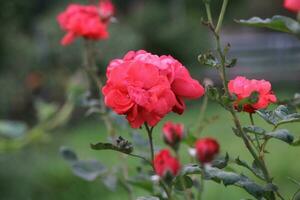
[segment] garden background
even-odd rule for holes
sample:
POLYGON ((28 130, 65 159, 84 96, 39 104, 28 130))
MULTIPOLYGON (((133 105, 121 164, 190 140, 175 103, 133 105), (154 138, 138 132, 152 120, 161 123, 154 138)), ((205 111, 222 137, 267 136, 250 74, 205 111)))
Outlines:
MULTIPOLYGON (((28 1, 10 0, 1 2, 0 11, 1 32, 0 45, 0 84, 1 88, 0 109, 0 119, 25 121, 30 127, 37 122, 35 103, 37 99, 62 105, 65 100, 69 81, 81 66, 81 39, 66 47, 61 46, 59 42, 63 34, 56 21, 57 14, 65 9, 66 5, 73 2, 87 3, 87 1, 47 0, 32 0, 28 1)), ((68 165, 61 157, 59 153, 60 146, 67 146, 76 150, 81 158, 95 158, 112 166, 118 162, 117 152, 94 152, 89 147, 90 142, 106 140, 105 129, 101 120, 94 116, 83 117, 83 108, 77 108, 73 113, 70 121, 52 133, 48 138, 30 145, 18 151, 0 152, 0 200, 37 200, 125 199, 123 188, 117 188, 117 192, 112 193, 99 181, 87 182, 73 175, 68 165)), ((204 50, 214 46, 206 28, 201 25, 201 17, 205 16, 203 4, 198 0, 113 0, 117 10, 116 22, 110 25, 110 39, 99 42, 99 51, 97 64, 103 73, 109 61, 114 58, 123 56, 128 50, 144 49, 157 54, 170 54, 177 58, 189 68, 193 77, 202 81, 208 76, 215 84, 219 84, 216 74, 198 63, 197 56, 204 50)), ((235 23, 232 19, 247 19, 253 16, 268 17, 279 14, 295 17, 293 14, 283 9, 281 0, 232 0, 222 34, 223 42, 228 42, 232 45, 231 55, 238 58, 238 66, 229 73, 231 79, 240 74, 250 78, 265 79, 270 81, 277 96, 282 100, 292 97, 296 92, 300 92, 300 41, 290 35, 245 27, 235 23)), ((282 194, 289 194, 296 190, 296 186, 288 180, 288 176, 300 180, 300 162, 293 162, 299 159, 300 151, 277 141, 272 141, 269 148, 275 150, 266 157, 273 175, 276 174, 276 182, 281 186, 282 194)), ((217 138, 221 145, 222 155, 229 151, 230 155, 248 157, 248 153, 239 151, 244 144, 236 138, 231 136, 230 116, 215 104, 209 103, 207 115, 215 118, 214 124, 205 126, 203 134, 217 138)), ((225 187, 212 182, 207 182, 203 199, 221 199, 225 196, 229 199, 241 199, 249 196, 244 191, 229 187, 225 192, 225 187)), ((202 99, 189 104, 182 117, 171 113, 165 120, 183 121, 186 125, 196 123, 202 99)), ((155 143, 162 143, 160 131, 162 121, 154 133, 155 143)), ((300 136, 300 124, 292 124, 290 129, 296 137, 300 136)), ((221 1, 215 0, 213 8, 221 8, 221 1)), ((135 160, 129 157, 129 166, 134 166, 135 160)), ((259 118, 254 119, 260 125, 264 124, 259 118)), ((137 190, 135 195, 145 193, 141 190, 137 190)), ((130 167, 130 172, 134 171, 135 167, 130 167)), ((248 120, 246 115, 242 120, 248 120)), ((126 137, 126 133, 119 133, 126 137)))

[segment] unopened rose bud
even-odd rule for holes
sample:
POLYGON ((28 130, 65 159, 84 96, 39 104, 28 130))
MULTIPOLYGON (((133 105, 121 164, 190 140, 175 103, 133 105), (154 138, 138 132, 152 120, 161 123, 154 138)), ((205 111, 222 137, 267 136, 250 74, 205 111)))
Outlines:
POLYGON ((199 161, 203 164, 210 163, 215 157, 219 152, 219 145, 217 141, 215 139, 211 138, 203 138, 197 140, 195 145, 196 151, 196 155, 199 161))
POLYGON ((163 127, 163 133, 164 141, 174 149, 177 150, 180 142, 183 138, 184 134, 184 125, 180 123, 178 123, 166 122, 163 127))
POLYGON ((167 149, 163 149, 155 155, 153 162, 155 173, 159 176, 163 178, 167 178, 167 176, 171 176, 173 177, 177 176, 179 172, 181 167, 180 163, 176 158, 171 155, 169 150, 167 149))

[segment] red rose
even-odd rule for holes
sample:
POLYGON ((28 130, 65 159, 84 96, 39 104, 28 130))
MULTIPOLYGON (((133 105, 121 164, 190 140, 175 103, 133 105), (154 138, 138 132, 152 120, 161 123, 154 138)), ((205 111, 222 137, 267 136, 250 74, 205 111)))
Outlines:
POLYGON ((106 75, 108 80, 102 91, 105 97, 105 104, 117 113, 126 115, 128 121, 133 128, 139 128, 145 121, 151 126, 156 125, 165 115, 173 110, 175 112, 182 114, 185 108, 184 98, 194 99, 200 97, 204 94, 204 89, 197 81, 192 78, 186 68, 181 63, 170 56, 160 56, 154 55, 145 51, 137 51, 139 52, 130 51, 125 55, 123 59, 116 59, 110 62, 106 75))
POLYGON ((180 123, 178 123, 166 122, 163 127, 163 134, 165 142, 171 146, 176 148, 179 143, 182 139, 184 134, 184 125, 180 123))
POLYGON ((285 0, 284 3, 284 7, 289 10, 294 12, 298 12, 296 13, 300 12, 300 0, 285 0))
POLYGON ((58 15, 57 19, 60 25, 63 30, 68 31, 61 41, 61 45, 67 45, 73 42, 76 37, 83 37, 87 39, 96 40, 105 39, 108 37, 107 26, 107 19, 108 15, 112 15, 114 11, 113 6, 109 1, 101 1, 99 7, 92 5, 70 4, 65 11, 58 15), (109 2, 111 4, 108 6, 109 2))
POLYGON ((175 176, 178 175, 179 172, 181 167, 179 162, 176 158, 172 157, 168 149, 163 149, 155 155, 153 162, 154 167, 155 171, 156 174, 161 177, 165 177, 167 175, 175 176))
POLYGON ((203 138, 197 140, 195 146, 196 150, 196 154, 199 161, 204 164, 207 163, 211 162, 214 158, 219 152, 219 145, 217 141, 215 139, 211 138, 203 138))
POLYGON ((112 4, 110 0, 101 0, 99 4, 99 10, 101 18, 105 20, 105 19, 109 19, 113 16, 115 12, 115 8, 113 4, 112 4))
POLYGON ((271 89, 271 85, 270 82, 263 80, 254 80, 256 79, 249 80, 244 77, 240 76, 239 76, 232 80, 230 81, 228 85, 229 91, 231 94, 235 94, 237 96, 237 100, 236 105, 240 101, 246 98, 250 97, 250 95, 254 92, 258 92, 258 100, 256 103, 244 105, 242 109, 246 112, 253 113, 256 111, 254 110, 262 109, 266 108, 270 103, 273 103, 277 101, 276 97, 273 93, 271 89))

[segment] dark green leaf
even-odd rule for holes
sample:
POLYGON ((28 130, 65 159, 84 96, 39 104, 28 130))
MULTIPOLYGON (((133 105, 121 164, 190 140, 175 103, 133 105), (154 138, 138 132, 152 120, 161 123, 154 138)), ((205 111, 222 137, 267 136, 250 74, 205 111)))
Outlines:
POLYGON ((106 167, 98 161, 96 160, 80 160, 75 162, 74 162, 71 167, 72 167, 72 170, 75 175, 83 179, 88 181, 92 181, 96 179, 99 176, 106 172, 106 167))
POLYGON ((244 189, 250 194, 257 198, 261 198, 266 195, 269 191, 270 190, 265 187, 263 187, 257 184, 244 175, 240 175, 232 172, 227 172, 216 168, 210 167, 206 167, 205 172, 205 179, 209 180, 213 180, 217 182, 223 182, 224 186, 230 185, 234 185, 240 187, 244 189))
POLYGON ((61 147, 60 149, 60 153, 65 160, 69 162, 74 162, 78 160, 76 153, 74 151, 67 147, 61 147))
POLYGON ((226 65, 227 68, 231 68, 235 66, 236 66, 237 62, 237 59, 235 58, 233 59, 231 59, 228 63, 227 61, 226 65))
POLYGON ((175 180, 174 181, 174 185, 177 190, 182 191, 183 191, 192 187, 193 186, 193 182, 191 178, 189 176, 183 175, 185 176, 177 176, 175 180))
POLYGON ((239 157, 235 159, 235 163, 240 166, 244 167, 251 171, 254 175, 263 180, 264 180, 264 176, 260 169, 253 165, 255 164, 253 162, 252 167, 246 162, 242 160, 241 161, 239 157))
POLYGON ((100 142, 96 144, 92 144, 90 145, 92 149, 97 150, 111 150, 118 151, 123 153, 128 154, 132 153, 133 149, 133 148, 132 144, 128 141, 124 139, 121 137, 119 137, 116 141, 116 145, 109 143, 102 143, 100 142))
POLYGON ((281 129, 277 130, 273 132, 266 133, 267 136, 275 138, 283 141, 289 144, 293 143, 294 139, 294 136, 286 129, 281 129))
POLYGON ((249 126, 243 127, 243 130, 248 133, 252 133, 261 135, 265 134, 266 131, 263 129, 259 127, 255 126, 251 126, 253 125, 249 126))
POLYGON ((300 146, 300 138, 298 139, 291 144, 293 146, 300 146))
POLYGON ((200 64, 212 67, 218 67, 219 65, 218 60, 213 56, 211 52, 207 52, 209 53, 201 54, 198 56, 198 60, 200 64))
POLYGON ((283 16, 277 15, 275 16, 271 17, 273 18, 262 19, 258 17, 254 17, 248 20, 237 20, 235 21, 241 24, 246 25, 257 27, 259 27, 266 28, 282 32, 293 34, 299 37, 300 35, 300 26, 299 22, 291 18, 283 16))
POLYGON ((24 136, 24 135, 28 129, 27 125, 25 123, 17 121, 0 120, 0 136, 7 138, 16 138, 24 136))
POLYGON ((188 164, 190 165, 185 165, 182 169, 181 174, 184 175, 200 174, 201 174, 201 170, 202 171, 200 167, 198 166, 200 165, 192 164, 188 164))
POLYGON ((226 167, 228 163, 229 159, 229 156, 227 152, 225 156, 226 157, 220 157, 213 160, 211 164, 212 166, 217 168, 222 169, 226 167))
POLYGON ((274 110, 275 111, 262 110, 256 111, 265 121, 275 126, 278 126, 283 124, 296 122, 300 122, 300 113, 292 113, 289 111, 287 106, 281 105, 274 110))

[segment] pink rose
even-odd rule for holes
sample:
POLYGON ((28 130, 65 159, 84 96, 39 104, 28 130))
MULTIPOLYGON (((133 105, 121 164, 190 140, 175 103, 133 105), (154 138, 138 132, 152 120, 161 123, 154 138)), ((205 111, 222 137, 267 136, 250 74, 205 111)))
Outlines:
POLYGON ((102 91, 105 97, 105 104, 119 114, 124 114, 132 127, 137 128, 146 122, 151 126, 155 126, 165 115, 173 110, 175 112, 182 114, 185 108, 184 98, 194 99, 202 96, 205 92, 203 87, 196 80, 192 79, 188 71, 181 63, 170 56, 160 56, 154 55, 142 50, 137 52, 131 51, 126 54, 123 59, 116 59, 111 61, 107 69, 106 75, 108 80, 102 91))
POLYGON ((107 20, 108 14, 111 16, 114 12, 112 4, 108 1, 101 1, 99 7, 92 5, 70 4, 65 11, 59 14, 57 18, 58 22, 62 29, 67 32, 61 41, 61 45, 67 45, 73 42, 76 37, 83 37, 87 39, 95 40, 99 40, 108 38, 107 26, 108 26, 107 20), (102 17, 100 14, 106 15, 102 17), (111 4, 108 6, 109 2, 111 4))
POLYGON ((228 85, 229 91, 231 94, 235 94, 237 96, 237 100, 236 104, 238 104, 238 101, 242 100, 249 97, 254 92, 258 92, 258 99, 257 103, 244 105, 243 110, 250 113, 254 113, 256 111, 254 110, 262 109, 266 108, 270 103, 273 103, 277 101, 276 97, 273 93, 271 89, 271 85, 270 82, 263 80, 254 80, 256 79, 249 80, 244 77, 240 76, 239 76, 232 80, 230 81, 228 85))
POLYGON ((285 0, 284 3, 284 7, 289 10, 297 13, 300 12, 300 0, 285 0))

